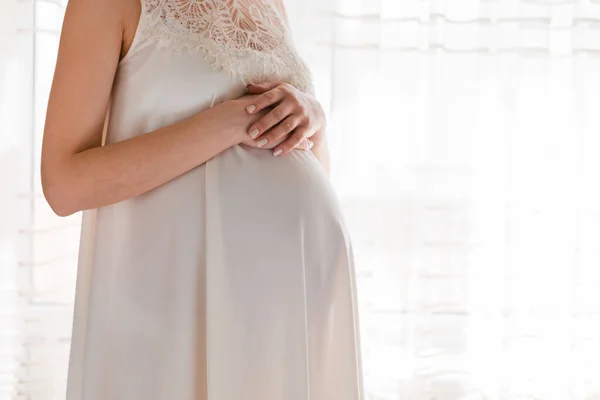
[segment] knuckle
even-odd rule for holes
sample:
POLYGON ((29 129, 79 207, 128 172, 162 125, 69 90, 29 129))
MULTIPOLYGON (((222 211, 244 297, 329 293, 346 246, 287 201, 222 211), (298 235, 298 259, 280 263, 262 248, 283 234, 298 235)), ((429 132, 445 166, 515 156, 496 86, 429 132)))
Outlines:
POLYGON ((264 98, 266 102, 272 102, 274 99, 275 93, 272 91, 270 91, 263 94, 263 98, 264 98))
POLYGON ((285 108, 286 114, 290 116, 291 117, 293 117, 296 112, 296 110, 294 106, 290 102, 286 102, 284 106, 285 108))
POLYGON ((285 116, 282 112, 282 110, 275 109, 270 112, 270 113, 266 118, 270 125, 271 126, 275 125, 279 123, 283 120, 285 116))
POLYGON ((279 139, 283 140, 284 145, 289 145, 289 139, 290 141, 289 132, 286 132, 282 130, 280 131, 279 132, 279 139))
POLYGON ((293 134, 293 138, 299 140, 297 141, 301 141, 305 139, 305 130, 303 126, 297 126, 293 134))
POLYGON ((281 135, 282 136, 279 130, 272 130, 272 131, 265 135, 263 136, 268 139, 269 142, 271 142, 278 139, 281 135))
POLYGON ((283 123, 283 126, 282 126, 285 131, 288 132, 292 131, 293 127, 294 129, 294 125, 291 121, 287 121, 283 123))
POLYGON ((285 116, 285 114, 284 110, 280 109, 275 109, 273 112, 273 117, 278 120, 282 120, 285 116))

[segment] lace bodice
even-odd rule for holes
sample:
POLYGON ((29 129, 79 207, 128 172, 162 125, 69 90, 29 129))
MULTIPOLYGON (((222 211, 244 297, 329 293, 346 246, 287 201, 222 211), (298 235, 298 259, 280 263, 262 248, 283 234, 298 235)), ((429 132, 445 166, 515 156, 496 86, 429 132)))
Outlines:
POLYGON ((142 15, 137 33, 143 36, 145 43, 156 43, 159 48, 177 52, 184 51, 202 51, 215 69, 223 70, 235 79, 239 79, 244 83, 254 83, 264 81, 282 81, 287 82, 306 92, 313 92, 309 70, 299 57, 293 45, 283 10, 276 2, 282 0, 142 0, 142 15))

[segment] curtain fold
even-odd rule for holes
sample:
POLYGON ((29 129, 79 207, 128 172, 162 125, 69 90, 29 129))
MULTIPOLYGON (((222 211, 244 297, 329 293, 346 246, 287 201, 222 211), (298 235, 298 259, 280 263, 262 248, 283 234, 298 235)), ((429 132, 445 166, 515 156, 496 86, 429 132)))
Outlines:
POLYGON ((0 14, 0 270, 0 400, 51 400, 64 398, 64 392, 69 346, 80 216, 58 218, 47 204, 42 194, 40 178, 40 154, 46 106, 53 72, 61 23, 66 1, 52 0, 39 0, 31 1, 7 0, 2 3, 0 14))

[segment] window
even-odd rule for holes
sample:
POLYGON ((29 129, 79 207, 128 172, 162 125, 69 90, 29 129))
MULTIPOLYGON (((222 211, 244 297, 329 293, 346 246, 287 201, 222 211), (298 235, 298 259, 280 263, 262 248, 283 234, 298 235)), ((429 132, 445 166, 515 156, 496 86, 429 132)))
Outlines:
POLYGON ((52 77, 65 2, 48 0, 28 2, 9 0, 8 5, 4 5, 0 20, 0 118, 2 122, 0 129, 0 182, 2 182, 0 240, 0 399, 64 399, 64 380, 67 366, 79 229, 79 215, 63 219, 53 214, 42 195, 39 172, 40 152, 47 100, 52 77))

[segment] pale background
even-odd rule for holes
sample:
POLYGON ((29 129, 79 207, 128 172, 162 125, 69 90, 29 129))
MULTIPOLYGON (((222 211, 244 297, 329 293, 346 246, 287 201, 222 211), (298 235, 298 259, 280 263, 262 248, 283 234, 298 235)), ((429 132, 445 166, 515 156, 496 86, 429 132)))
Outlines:
MULTIPOLYGON (((289 12, 299 46, 314 72, 318 95, 329 114, 334 183, 344 207, 355 244, 359 277, 360 315, 367 400, 600 400, 600 112, 600 2, 589 0, 288 0, 289 12)), ((40 192, 39 157, 45 109, 65 0, 0 0, 0 400, 17 399, 48 400, 64 398, 80 215, 62 219, 53 215, 40 192)))

